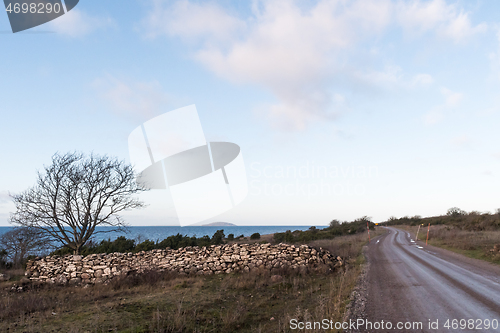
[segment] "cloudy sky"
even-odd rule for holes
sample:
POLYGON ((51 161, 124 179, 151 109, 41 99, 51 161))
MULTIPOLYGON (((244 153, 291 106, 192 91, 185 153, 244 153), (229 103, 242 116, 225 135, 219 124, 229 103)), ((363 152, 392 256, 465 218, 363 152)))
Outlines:
MULTIPOLYGON (((12 35, 6 13, 0 14, 0 164, 0 225, 8 225, 9 212, 15 210, 8 193, 18 193, 35 184, 36 172, 49 164, 53 153, 75 151, 112 155, 129 162, 128 135, 146 119, 195 103, 207 140, 235 142, 241 147, 247 171, 249 193, 245 201, 232 210, 208 220, 251 225, 323 225, 334 219, 349 220, 366 215, 380 222, 392 216, 443 214, 452 206, 484 212, 499 209, 500 167, 500 1, 400 1, 340 0, 307 2, 279 0, 261 1, 130 1, 125 2, 83 1, 69 13, 49 23, 12 35)), ((125 214, 128 223, 136 225, 174 225, 178 223, 168 192, 152 191, 143 197, 150 205, 147 209, 125 214)))

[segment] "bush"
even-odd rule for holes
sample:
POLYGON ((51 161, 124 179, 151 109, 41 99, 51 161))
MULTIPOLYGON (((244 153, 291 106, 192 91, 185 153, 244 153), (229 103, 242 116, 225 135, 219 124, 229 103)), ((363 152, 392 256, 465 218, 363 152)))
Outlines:
POLYGON ((429 223, 433 226, 438 225, 448 225, 462 230, 471 231, 494 231, 500 229, 500 214, 481 213, 477 211, 466 212, 456 207, 452 207, 447 211, 446 215, 430 217, 422 217, 417 215, 412 217, 392 218, 385 222, 385 225, 404 225, 417 226, 420 224, 428 225, 429 223))
POLYGON ((124 236, 120 236, 113 242, 113 246, 111 248, 112 252, 118 252, 123 253, 130 252, 134 249, 135 245, 135 244, 134 240, 130 239, 128 239, 124 236))
POLYGON ((228 234, 227 239, 231 241, 234 240, 234 234, 228 234))
POLYGON ((253 233, 250 237, 250 239, 260 239, 260 233, 253 233))
POLYGON ((311 226, 309 229, 310 232, 314 234, 315 234, 319 231, 315 226, 311 226))
MULTIPOLYGON (((121 236, 113 241, 109 240, 103 240, 98 244, 90 241, 81 248, 80 254, 85 255, 101 253, 109 253, 118 252, 123 253, 132 252, 149 251, 155 249, 167 249, 165 248, 177 249, 182 247, 195 246, 201 247, 206 246, 224 244, 224 239, 225 235, 223 230, 217 230, 211 238, 207 235, 199 238, 195 236, 190 237, 179 234, 170 236, 160 242, 155 242, 148 240, 146 240, 136 245, 134 240, 121 236)), ((64 247, 52 252, 51 255, 61 255, 72 254, 73 250, 67 247, 64 247)), ((234 233, 227 236, 230 239, 234 239, 234 233)))
MULTIPOLYGON (((90 242, 86 247, 93 248, 92 252, 97 253, 112 253, 117 252, 124 253, 133 251, 135 247, 135 241, 127 238, 123 236, 121 236, 114 240, 115 241, 110 241, 110 239, 106 240, 102 240, 99 244, 95 246, 90 242)), ((88 249, 82 250, 82 254, 88 253, 88 249)))
POLYGON ((331 239, 338 236, 361 233, 366 232, 367 225, 368 223, 369 228, 373 230, 375 226, 369 217, 365 216, 350 222, 336 223, 338 220, 333 220, 330 224, 330 226, 324 229, 319 229, 313 226, 305 231, 296 230, 294 231, 288 230, 283 233, 274 233, 274 241, 279 243, 283 242, 288 243, 305 243, 316 240, 323 239, 331 239))
POLYGON ((211 243, 214 245, 224 244, 224 239, 225 235, 224 234, 224 230, 217 230, 212 237, 211 243))
POLYGON ((450 216, 457 217, 459 216, 466 215, 466 212, 457 207, 453 207, 449 209, 448 208, 447 215, 450 216))
POLYGON ((330 228, 334 228, 340 226, 341 222, 335 219, 331 221, 329 225, 330 228))
POLYGON ((155 249, 156 247, 154 242, 149 240, 145 240, 145 241, 139 244, 135 247, 135 252, 145 251, 149 251, 155 249))
POLYGON ((285 241, 285 233, 275 233, 273 237, 274 241, 278 243, 281 243, 285 241))

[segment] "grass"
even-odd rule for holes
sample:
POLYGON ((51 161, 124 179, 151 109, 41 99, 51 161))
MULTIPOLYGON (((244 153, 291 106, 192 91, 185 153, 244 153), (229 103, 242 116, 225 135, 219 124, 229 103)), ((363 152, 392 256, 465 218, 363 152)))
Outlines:
MULTIPOLYGON (((318 247, 322 247, 330 251, 330 252, 343 258, 347 261, 352 263, 359 260, 363 256, 361 255, 362 247, 368 242, 368 236, 366 232, 364 233, 360 233, 353 235, 340 236, 333 239, 316 240, 309 243, 312 246, 318 247)), ((371 230, 370 233, 371 239, 386 232, 386 230, 379 227, 375 227, 375 230, 371 230)))
MULTIPOLYGON (((345 268, 332 273, 324 269, 314 272, 303 272, 287 270, 252 272, 248 274, 228 274, 208 276, 182 276, 170 273, 149 272, 112 281, 109 285, 97 285, 86 287, 42 285, 29 282, 0 282, 0 331, 17 332, 155 332, 293 332, 289 327, 290 319, 295 318, 301 321, 319 321, 325 318, 337 321, 342 319, 352 290, 360 273, 362 260, 361 250, 366 241, 366 233, 311 242, 311 245, 325 248, 347 259, 345 268), (11 289, 13 283, 24 284, 22 293, 11 289)), ((383 231, 377 229, 372 236, 383 231)))
MULTIPOLYGON (((498 264, 500 264, 500 251, 494 249, 495 245, 500 246, 500 230, 492 231, 475 231, 465 230, 452 226, 441 225, 433 226, 431 225, 428 244, 443 248, 472 258, 479 259, 498 264)), ((395 226, 400 229, 409 231, 415 237, 418 226, 395 226)), ((419 236, 419 240, 426 241, 427 225, 420 228, 419 236)))

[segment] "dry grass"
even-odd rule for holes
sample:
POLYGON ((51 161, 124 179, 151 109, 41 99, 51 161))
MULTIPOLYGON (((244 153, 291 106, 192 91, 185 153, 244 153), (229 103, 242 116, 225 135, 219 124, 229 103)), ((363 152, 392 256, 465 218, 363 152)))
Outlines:
POLYGON ((296 306, 295 311, 286 313, 280 327, 279 332, 324 332, 324 330, 296 330, 290 329, 290 319, 296 319, 301 322, 320 322, 324 319, 334 320, 334 322, 341 321, 344 315, 350 294, 357 282, 361 269, 361 265, 352 265, 342 272, 334 279, 330 279, 329 284, 326 289, 326 291, 316 298, 315 306, 311 307, 303 306, 300 304, 296 306))
MULTIPOLYGON (((495 245, 500 249, 500 231, 473 231, 463 230, 453 226, 441 225, 431 226, 429 233, 429 244, 435 246, 441 247, 473 258, 480 259, 495 263, 500 264, 500 251, 494 249, 495 245)), ((396 226, 401 229, 409 231, 415 238, 418 226, 396 226)), ((422 226, 419 232, 419 240, 425 241, 427 236, 427 226, 422 226)))
POLYGON ((277 270, 272 272, 266 271, 237 274, 205 276, 181 276, 174 274, 151 272, 114 281, 107 285, 99 285, 86 287, 44 285, 25 283, 23 293, 11 290, 12 282, 0 282, 0 331, 19 332, 43 332, 47 331, 78 332, 274 332, 291 332, 289 321, 293 318, 303 321, 319 321, 325 318, 337 321, 342 319, 352 289, 355 285, 361 269, 361 248, 366 242, 366 235, 342 236, 332 240, 315 241, 311 245, 330 249, 334 254, 349 258, 347 268, 332 273, 325 269, 310 271, 277 270))
MULTIPOLYGON (((362 233, 353 235, 342 236, 331 239, 317 240, 310 243, 311 246, 317 247, 321 247, 328 250, 332 253, 336 255, 340 256, 346 260, 358 260, 363 246, 367 243, 368 239, 367 233, 362 233)), ((385 228, 375 227, 375 230, 370 230, 370 237, 373 238, 386 232, 385 228)))
POLYGON ((251 332, 261 329, 265 332, 279 332, 288 313, 295 312, 297 308, 303 308, 313 313, 340 314, 340 303, 346 294, 338 294, 338 281, 344 280, 346 273, 304 272, 282 270, 271 273, 267 271, 249 274, 220 275, 207 277, 167 275, 153 272, 116 281, 107 285, 97 285, 86 288, 25 283, 23 293, 8 289, 6 284, 2 285, 0 308, 0 331, 21 332, 55 331, 74 332, 106 332, 110 331, 127 332, 228 332, 236 331, 251 332), (273 274, 280 274, 280 281, 273 280, 273 274))

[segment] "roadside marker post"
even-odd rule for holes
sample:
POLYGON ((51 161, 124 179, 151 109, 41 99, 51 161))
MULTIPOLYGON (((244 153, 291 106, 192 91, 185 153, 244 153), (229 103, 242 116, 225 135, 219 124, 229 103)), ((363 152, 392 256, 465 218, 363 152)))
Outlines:
POLYGON ((427 234, 426 243, 426 247, 427 245, 429 236, 430 224, 429 222, 428 227, 427 234))
POLYGON ((416 237, 415 241, 418 241, 418 238, 419 230, 421 226, 422 225, 419 225, 417 231, 416 237))
POLYGON ((369 227, 369 223, 367 220, 367 228, 368 232, 369 242, 370 244, 370 232, 369 227))

